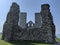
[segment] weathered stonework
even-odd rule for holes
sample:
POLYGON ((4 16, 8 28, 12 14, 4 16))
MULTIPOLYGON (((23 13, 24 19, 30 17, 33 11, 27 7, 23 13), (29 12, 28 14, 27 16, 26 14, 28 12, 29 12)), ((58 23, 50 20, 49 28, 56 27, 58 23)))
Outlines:
POLYGON ((44 30, 46 30, 47 31, 47 36, 48 36, 47 38, 49 38, 47 39, 48 40, 48 42, 54 42, 55 41, 55 39, 53 39, 53 35, 55 37, 55 35, 54 35, 55 33, 54 32, 55 32, 55 29, 52 29, 54 27, 55 28, 54 23, 53 23, 53 19, 49 8, 50 6, 48 4, 45 4, 41 6, 42 7, 42 9, 40 13, 41 13, 41 16, 42 16, 42 27, 44 28, 44 30), (53 32, 53 33, 52 32, 53 32), (54 33, 54 34, 53 34, 54 33))
POLYGON ((22 13, 20 12, 19 11, 19 6, 15 3, 13 3, 9 12, 7 16, 6 22, 4 23, 3 30, 3 34, 2 39, 6 41, 12 41, 25 40, 39 41, 42 42, 55 42, 55 26, 53 22, 53 18, 50 11, 49 7, 51 7, 47 4, 45 4, 41 5, 41 12, 39 13, 35 13, 35 23, 34 23, 31 21, 30 20, 27 24, 26 21, 26 15, 25 17, 26 13, 24 13, 20 14, 20 16, 19 18, 19 13, 22 13), (19 26, 18 23, 20 23, 20 24, 19 26), (19 21, 20 18, 20 22, 19 21), (23 14, 23 15, 22 16, 22 14, 23 14), (22 27, 23 27, 23 28, 22 29, 22 27))
POLYGON ((19 7, 16 3, 12 3, 12 5, 8 14, 7 13, 7 18, 3 26, 3 33, 2 40, 3 38, 6 42, 7 41, 13 40, 13 37, 15 32, 18 28, 18 24, 19 16, 19 7))
POLYGON ((40 28, 42 25, 42 17, 40 13, 35 13, 35 28, 40 28))
POLYGON ((19 22, 19 26, 22 28, 26 28, 26 23, 27 13, 23 12, 20 12, 19 17, 20 17, 19 22))

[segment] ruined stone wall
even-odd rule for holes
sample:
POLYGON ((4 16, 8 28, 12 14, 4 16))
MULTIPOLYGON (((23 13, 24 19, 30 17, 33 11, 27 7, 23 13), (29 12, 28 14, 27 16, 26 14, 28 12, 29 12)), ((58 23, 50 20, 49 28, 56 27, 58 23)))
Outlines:
POLYGON ((20 18, 19 16, 20 10, 19 12, 19 7, 16 3, 12 3, 12 5, 9 12, 7 16, 7 18, 4 24, 3 29, 3 34, 2 39, 6 41, 11 41, 16 40, 14 41, 23 40, 30 40, 35 41, 48 42, 55 42, 55 26, 53 22, 53 18, 50 11, 49 7, 51 7, 47 4, 45 4, 41 5, 41 12, 40 13, 36 13, 35 18, 35 24, 31 21, 27 24, 30 24, 29 30, 27 27, 26 29, 26 13, 21 13, 20 18), (36 26, 33 28, 31 28, 31 24, 34 24, 36 26), (18 22, 20 21, 20 26, 18 26, 18 22), (41 22, 42 20, 42 24, 41 22), (19 21, 19 19, 20 19, 20 20, 19 21))
POLYGON ((35 20, 36 22, 35 22, 35 26, 36 26, 35 28, 30 28, 30 29, 27 29, 27 28, 26 29, 20 29, 19 31, 20 31, 20 33, 16 33, 16 37, 15 38, 16 40, 32 40, 32 41, 41 41, 41 42, 55 42, 55 27, 53 22, 53 17, 52 16, 49 8, 49 5, 48 4, 45 4, 41 6, 43 8, 41 8, 41 12, 35 15, 39 15, 37 17, 35 16, 36 17, 36 20, 35 20), (40 16, 42 17, 42 20, 41 20, 40 16), (40 21, 42 21, 42 23, 40 21), (41 25, 41 27, 39 27, 41 25), (36 28, 37 27, 37 28, 36 28))
POLYGON ((33 29, 28 29, 30 30, 24 29, 20 30, 19 29, 20 33, 16 33, 15 41, 16 40, 29 40, 36 41, 40 41, 45 42, 47 37, 46 31, 39 28, 35 28, 33 29))
POLYGON ((7 18, 3 26, 3 34, 2 39, 6 41, 14 40, 13 39, 13 37, 15 32, 18 28, 19 15, 19 7, 16 3, 12 3, 12 5, 7 15, 7 18))
POLYGON ((56 41, 51 37, 55 36, 51 33, 56 31, 52 31, 56 29, 51 30, 53 29, 52 28, 54 27, 53 19, 49 8, 50 6, 47 4, 45 4, 40 7, 42 8, 40 14, 41 12, 42 20, 42 26, 44 29, 45 31, 46 29, 47 35, 47 39, 48 37, 47 41, 52 42, 56 41))

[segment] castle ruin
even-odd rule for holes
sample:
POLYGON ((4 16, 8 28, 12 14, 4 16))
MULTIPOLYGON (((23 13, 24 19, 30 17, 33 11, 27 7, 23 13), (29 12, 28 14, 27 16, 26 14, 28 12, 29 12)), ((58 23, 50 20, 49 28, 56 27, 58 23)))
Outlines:
POLYGON ((35 23, 34 23, 31 21, 27 22, 29 23, 26 22, 27 14, 26 12, 20 12, 19 7, 19 5, 14 2, 13 4, 12 2, 12 6, 10 8, 9 12, 8 12, 6 20, 3 26, 3 32, 2 39, 6 41, 12 41, 25 40, 39 41, 42 42, 55 42, 55 26, 53 22, 53 17, 51 13, 49 7, 50 9, 50 5, 49 4, 45 4, 41 5, 41 12, 39 13, 35 13, 35 23))

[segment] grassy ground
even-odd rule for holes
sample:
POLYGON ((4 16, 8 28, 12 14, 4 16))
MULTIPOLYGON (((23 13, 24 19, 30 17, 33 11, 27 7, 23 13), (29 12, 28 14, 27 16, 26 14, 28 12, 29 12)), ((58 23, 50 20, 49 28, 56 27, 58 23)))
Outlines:
POLYGON ((56 38, 56 41, 59 42, 60 42, 60 38, 56 38))
MULTIPOLYGON (((17 42, 11 43, 13 42, 7 42, 3 40, 0 40, 0 45, 55 45, 53 44, 46 44, 34 42, 27 42, 25 41, 17 42)), ((60 41, 60 39, 56 38, 58 39, 55 40, 60 41)), ((0 39, 2 35, 0 33, 0 39)))
POLYGON ((0 36, 0 40, 2 36, 2 35, 1 33, 0 36))

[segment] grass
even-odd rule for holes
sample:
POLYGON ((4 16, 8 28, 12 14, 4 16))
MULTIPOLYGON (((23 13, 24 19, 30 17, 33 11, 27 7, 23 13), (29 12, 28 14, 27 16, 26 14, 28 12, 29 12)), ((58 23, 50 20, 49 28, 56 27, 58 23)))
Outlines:
MULTIPOLYGON (((9 42, 3 41, 5 40, 0 40, 0 45, 54 45, 55 44, 48 44, 44 43, 44 44, 43 43, 31 42, 27 41, 23 41, 19 42, 20 41, 16 42, 9 42)), ((60 42, 60 39, 57 38, 56 40, 60 42)), ((1 39, 1 35, 2 36, 0 33, 0 39, 1 39)))
POLYGON ((59 42, 60 42, 60 38, 56 38, 56 41, 59 42))
POLYGON ((2 35, 1 33, 0 36, 0 40, 2 36, 2 35))

